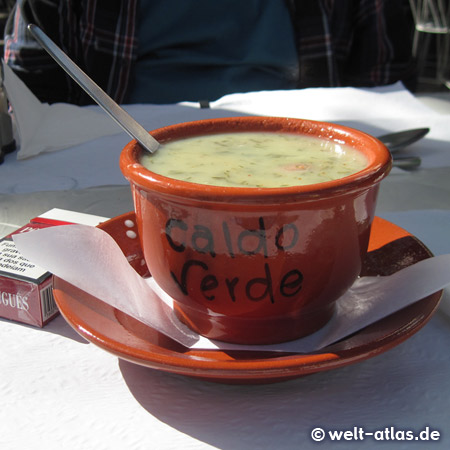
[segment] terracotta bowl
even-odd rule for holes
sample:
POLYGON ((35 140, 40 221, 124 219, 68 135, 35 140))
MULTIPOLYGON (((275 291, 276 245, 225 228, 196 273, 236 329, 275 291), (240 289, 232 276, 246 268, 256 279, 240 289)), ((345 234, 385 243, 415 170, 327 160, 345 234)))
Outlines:
POLYGON ((149 269, 156 282, 174 299, 174 308, 178 317, 198 333, 213 339, 245 344, 269 344, 295 339, 316 331, 331 318, 336 300, 348 289, 359 275, 366 252, 380 181, 390 172, 391 154, 380 141, 360 131, 333 124, 297 119, 258 117, 238 117, 184 123, 155 130, 150 133, 162 143, 191 136, 225 132, 256 131, 279 132, 313 136, 346 144, 364 153, 368 161, 367 167, 352 175, 333 181, 303 186, 275 188, 221 187, 180 181, 151 172, 139 163, 141 148, 135 141, 130 142, 121 153, 120 168, 131 185, 143 253, 149 269))

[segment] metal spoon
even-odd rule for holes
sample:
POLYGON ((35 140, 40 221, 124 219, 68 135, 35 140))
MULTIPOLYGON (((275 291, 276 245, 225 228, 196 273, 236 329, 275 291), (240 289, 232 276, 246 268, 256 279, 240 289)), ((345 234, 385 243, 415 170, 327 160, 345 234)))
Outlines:
POLYGON ((33 36, 37 41, 74 80, 83 88, 85 92, 115 120, 132 138, 137 140, 142 147, 149 152, 153 153, 160 147, 160 143, 156 140, 133 118, 110 97, 86 74, 38 27, 33 24, 29 24, 28 29, 33 36))
POLYGON ((411 156, 403 156, 401 157, 397 157, 393 158, 393 166, 407 170, 415 169, 419 167, 421 164, 421 160, 419 157, 411 156))
POLYGON ((428 128, 421 128, 417 129, 413 129, 382 135, 377 138, 386 145, 392 153, 397 151, 419 140, 427 134, 431 130, 428 128))

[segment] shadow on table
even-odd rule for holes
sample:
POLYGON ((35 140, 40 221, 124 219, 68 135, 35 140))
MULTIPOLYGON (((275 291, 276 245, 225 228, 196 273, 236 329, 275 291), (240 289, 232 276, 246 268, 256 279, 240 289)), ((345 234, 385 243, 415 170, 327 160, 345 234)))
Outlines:
MULTIPOLYGON (((37 327, 23 323, 18 322, 14 322, 15 325, 19 327, 25 327, 40 330, 43 332, 48 333, 56 334, 60 336, 64 337, 83 344, 88 344, 89 342, 82 338, 64 319, 60 314, 42 328, 37 327)), ((0 318, 0 322, 11 322, 10 320, 6 319, 0 318)))
POLYGON ((88 344, 89 342, 77 333, 65 320, 61 315, 59 315, 46 325, 41 331, 58 335, 72 340, 84 344, 88 344))
POLYGON ((71 339, 79 343, 88 344, 89 342, 77 333, 65 320, 65 319, 60 315, 54 319, 46 325, 43 329, 43 331, 48 332, 59 335, 66 338, 71 339))
MULTIPOLYGON (((16 322, 14 324, 19 327, 25 327, 40 330, 44 332, 55 334, 66 338, 71 339, 79 343, 88 344, 89 342, 79 335, 64 319, 61 315, 59 315, 52 320, 46 325, 41 329, 32 325, 16 322)), ((0 322, 11 322, 10 320, 6 319, 0 318, 0 322)))
MULTIPOLYGON (((132 394, 142 407, 157 419, 192 438, 221 449, 239 450, 252 448, 265 449, 303 449, 316 448, 318 444, 311 439, 311 431, 318 426, 326 430, 352 430, 355 425, 370 431, 396 425, 405 429, 421 429, 429 422, 436 429, 446 426, 437 408, 430 405, 430 386, 437 384, 440 362, 438 358, 429 358, 426 371, 417 355, 425 345, 420 343, 423 331, 407 342, 378 357, 336 370, 320 373, 281 383, 262 385, 226 385, 211 383, 145 368, 122 360, 118 365, 132 394), (427 417, 422 415, 427 409, 427 417)), ((364 448, 372 448, 369 442, 365 442, 364 448)), ((435 339, 431 334, 425 341, 435 339)), ((372 440, 374 447, 380 443, 372 440)))

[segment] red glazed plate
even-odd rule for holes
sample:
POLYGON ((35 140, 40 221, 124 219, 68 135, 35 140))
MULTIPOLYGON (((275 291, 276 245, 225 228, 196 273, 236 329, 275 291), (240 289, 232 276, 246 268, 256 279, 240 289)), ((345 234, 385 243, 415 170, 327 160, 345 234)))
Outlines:
MULTIPOLYGON (((61 279, 54 277, 54 296, 59 309, 67 321, 78 333, 89 341, 120 358, 151 368, 218 382, 250 384, 277 382, 317 372, 341 367, 373 357, 396 346, 410 337, 426 324, 436 310, 443 292, 437 292, 386 318, 320 351, 309 354, 236 351, 189 350, 145 325, 61 279)), ((421 260, 432 256, 428 249, 416 238, 398 226, 376 217, 373 224, 368 256, 364 262, 363 275, 388 275, 421 260)), ((136 231, 134 213, 128 213, 105 222, 99 226, 116 240, 131 264, 140 274, 145 275, 146 270, 136 231)))

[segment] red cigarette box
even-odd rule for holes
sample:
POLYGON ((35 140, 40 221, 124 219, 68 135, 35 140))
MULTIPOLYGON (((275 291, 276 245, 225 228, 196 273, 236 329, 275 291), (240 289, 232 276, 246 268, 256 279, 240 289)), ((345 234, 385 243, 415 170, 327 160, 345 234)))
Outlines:
POLYGON ((43 327, 59 313, 52 294, 52 281, 50 273, 32 263, 21 255, 17 249, 12 239, 12 235, 57 225, 74 224, 74 223, 95 226, 108 219, 103 217, 59 209, 55 208, 33 219, 27 224, 0 240, 0 317, 39 327, 43 327))

